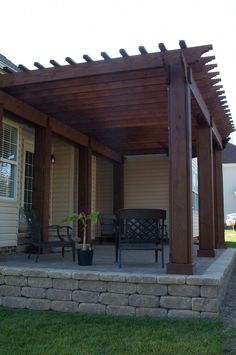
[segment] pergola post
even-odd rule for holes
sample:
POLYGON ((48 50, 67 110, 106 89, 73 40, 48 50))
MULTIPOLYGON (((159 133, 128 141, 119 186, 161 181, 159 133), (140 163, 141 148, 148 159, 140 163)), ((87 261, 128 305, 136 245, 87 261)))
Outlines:
POLYGON ((212 128, 208 126, 204 125, 200 125, 198 131, 198 175, 199 197, 199 245, 198 256, 212 257, 215 255, 214 248, 215 229, 214 226, 214 192, 213 169, 213 145, 212 128))
POLYGON ((0 136, 2 132, 3 117, 3 106, 0 105, 0 136))
POLYGON ((113 164, 113 213, 115 214, 119 209, 124 208, 124 163, 119 163, 114 161, 113 164))
POLYGON ((216 147, 215 146, 213 150, 214 164, 214 196, 215 218, 215 246, 217 249, 221 249, 226 248, 226 246, 224 236, 224 215, 223 192, 223 184, 222 161, 222 150, 221 150, 216 147))
POLYGON ((192 259, 192 250, 193 246, 192 233, 192 137, 190 89, 186 75, 186 68, 181 60, 177 59, 174 63, 170 64, 169 69, 170 78, 169 91, 169 146, 170 192, 169 198, 170 200, 170 261, 167 265, 167 273, 188 274, 192 274, 194 270, 195 266, 192 259))
MULTIPOLYGON (((78 201, 78 213, 83 212, 87 214, 91 212, 91 197, 92 175, 92 152, 90 148, 82 146, 80 146, 79 149, 79 178, 78 201)), ((87 237, 88 241, 90 241, 91 235, 90 236, 91 227, 89 224, 88 229, 88 233, 87 237)), ((79 223, 79 235, 81 236, 82 231, 79 223)))
MULTIPOLYGON (((35 148, 34 171, 34 178, 33 201, 33 208, 40 224, 44 226, 49 226, 49 207, 50 185, 50 174, 51 152, 51 143, 52 137, 51 128, 47 127, 36 126, 35 131, 35 148)), ((43 231, 43 237, 44 241, 48 241, 48 230, 45 228, 43 231)))

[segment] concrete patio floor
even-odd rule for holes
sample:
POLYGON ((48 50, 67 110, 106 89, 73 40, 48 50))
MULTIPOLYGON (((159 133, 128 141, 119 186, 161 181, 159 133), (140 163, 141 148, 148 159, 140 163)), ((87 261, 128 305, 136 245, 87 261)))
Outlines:
MULTIPOLYGON (((26 253, 19 253, 9 256, 0 256, 0 266, 15 267, 40 268, 45 268, 65 270, 109 272, 122 272, 144 274, 166 274, 166 268, 161 268, 161 256, 159 253, 159 259, 157 264, 155 263, 154 252, 152 251, 122 251, 122 266, 121 270, 115 262, 115 246, 112 244, 102 244, 98 245, 94 245, 94 250, 93 265, 89 266, 79 266, 77 262, 77 257, 75 263, 73 263, 71 251, 65 252, 65 256, 63 259, 60 252, 56 252, 48 254, 44 254, 40 256, 38 263, 35 262, 36 255, 32 255, 30 260, 26 253)), ((196 257, 198 246, 194 244, 194 261, 196 265, 196 275, 203 275, 211 265, 221 254, 223 250, 216 250, 216 258, 202 257, 196 257)), ((165 266, 169 260, 169 246, 165 245, 165 266)))

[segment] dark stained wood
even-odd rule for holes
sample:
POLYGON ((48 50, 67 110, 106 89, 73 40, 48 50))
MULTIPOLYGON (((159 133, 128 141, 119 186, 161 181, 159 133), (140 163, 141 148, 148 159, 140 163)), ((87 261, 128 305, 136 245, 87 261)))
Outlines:
POLYGON ((139 87, 143 85, 148 86, 146 85, 158 84, 158 78, 165 75, 163 67, 159 68, 152 68, 152 69, 129 72, 125 72, 110 74, 105 74, 101 76, 93 76, 79 79, 75 78, 68 80, 60 80, 55 82, 53 81, 42 83, 38 83, 8 88, 8 92, 15 95, 20 98, 26 99, 29 98, 33 98, 38 95, 44 95, 46 98, 52 94, 54 95, 66 93, 77 93, 92 92, 108 89, 115 89, 125 87, 139 87), (22 91, 24 87, 24 94, 22 91))
MULTIPOLYGON (((34 173, 33 204, 33 208, 35 212, 40 224, 44 226, 49 226, 49 207, 50 185, 50 173, 51 151, 51 136, 52 136, 50 128, 37 126, 35 128, 35 160, 34 173)), ((44 241, 48 241, 48 230, 44 229, 43 233, 43 237, 44 241)))
POLYGON ((131 70, 137 70, 162 67, 162 59, 158 55, 158 53, 150 53, 144 62, 144 56, 139 55, 130 57, 112 59, 109 61, 105 61, 103 60, 94 62, 82 63, 76 64, 72 66, 62 66, 55 68, 46 68, 42 71, 33 70, 28 73, 20 73, 22 78, 19 78, 19 72, 17 76, 13 73, 14 77, 10 80, 10 75, 7 79, 5 78, 1 79, 0 88, 21 85, 55 81, 69 79, 82 78, 90 76, 105 74, 119 73, 124 72, 128 72, 131 70))
POLYGON ((148 54, 148 53, 145 47, 143 46, 139 46, 139 48, 138 48, 141 54, 146 55, 144 54, 148 54))
POLYGON ((159 126, 167 127, 166 117, 168 113, 156 116, 138 115, 138 117, 127 115, 123 117, 117 117, 117 119, 105 119, 98 123, 94 122, 94 120, 87 119, 83 120, 77 119, 70 121, 70 123, 73 127, 78 128, 85 133, 86 131, 91 133, 98 130, 110 128, 120 128, 139 127, 156 126, 161 127, 159 126))
POLYGON ((124 208, 124 166, 123 162, 119 163, 115 162, 113 164, 113 211, 114 215, 118 210, 124 208))
POLYGON ((44 69, 45 67, 41 64, 38 62, 34 62, 34 66, 39 69, 44 69))
POLYGON ((209 64, 205 66, 205 68, 208 72, 213 69, 217 67, 217 64, 215 63, 213 64, 209 64))
POLYGON ((30 69, 25 66, 21 64, 19 64, 18 67, 20 69, 23 71, 28 72, 26 71, 30 71, 28 70, 30 69))
POLYGON ((109 55, 105 52, 103 52, 105 51, 101 52, 101 56, 104 57, 102 58, 106 60, 111 59, 109 55))
POLYGON ((144 106, 150 104, 157 104, 160 110, 166 110, 166 102, 162 102, 158 103, 157 100, 157 94, 150 95, 144 94, 139 94, 132 96, 132 95, 124 97, 120 97, 119 101, 112 97, 109 101, 109 99, 100 101, 95 99, 84 103, 80 103, 79 101, 75 102, 64 103, 56 102, 52 111, 51 106, 53 106, 49 103, 42 103, 37 105, 37 108, 42 111, 52 115, 58 112, 59 114, 62 110, 66 111, 75 110, 77 109, 81 111, 85 110, 101 108, 114 108, 123 106, 127 108, 134 106, 144 106))
POLYGON ((142 149, 133 150, 130 150, 124 151, 124 155, 151 155, 149 154, 158 155, 164 155, 162 154, 168 155, 168 147, 165 148, 163 147, 159 148, 153 149, 140 150, 142 149))
POLYGON ((133 87, 127 87, 110 90, 108 88, 102 91, 82 92, 73 93, 74 90, 68 90, 72 93, 61 95, 61 94, 53 96, 47 97, 35 97, 31 102, 34 106, 40 104, 58 104, 62 105, 67 104, 76 106, 76 104, 80 105, 93 104, 104 102, 115 102, 116 106, 121 100, 124 102, 133 99, 147 99, 151 97, 156 99, 157 104, 159 102, 166 103, 167 97, 167 93, 163 89, 163 85, 148 85, 150 86, 145 86, 145 88, 137 86, 133 87))
POLYGON ((84 60, 89 63, 92 62, 93 62, 93 60, 89 55, 85 54, 84 53, 83 58, 84 60))
POLYGON ((186 42, 184 40, 180 40, 179 43, 180 48, 182 49, 186 49, 187 47, 186 42))
POLYGON ((50 60, 50 64, 51 64, 55 67, 60 67, 60 64, 56 61, 52 59, 50 60))
POLYGON ((164 43, 159 43, 158 46, 161 52, 166 52, 167 50, 167 49, 164 43))
POLYGON ((34 123, 43 127, 47 127, 47 115, 44 114, 30 106, 15 98, 11 96, 0 90, 0 104, 7 110, 23 118, 28 120, 30 122, 34 123))
POLYGON ((53 132, 69 140, 74 143, 79 144, 86 147, 88 146, 89 139, 88 136, 85 135, 67 125, 66 125, 59 121, 51 117, 49 119, 50 123, 50 126, 53 132))
POLYGON ((214 194, 213 171, 213 140, 211 127, 200 125, 198 132, 198 176, 199 198, 199 245, 198 256, 207 256, 212 257, 215 255, 214 248, 215 231, 214 224, 214 194))
POLYGON ((3 122, 3 106, 0 105, 0 137, 2 137, 2 133, 3 125, 2 126, 3 122))
MULTIPOLYGON (((77 80, 70 86, 64 87, 62 82, 58 82, 58 88, 55 88, 55 85, 49 85, 53 83, 45 83, 45 87, 43 89, 39 84, 25 90, 23 92, 17 88, 8 90, 9 94, 15 95, 20 99, 22 99, 30 104, 39 102, 43 99, 53 102, 54 98, 63 99, 67 99, 72 95, 78 95, 88 99, 91 96, 96 97, 96 95, 111 95, 122 94, 122 90, 127 91, 135 90, 141 92, 145 92, 145 89, 151 88, 155 86, 156 90, 154 91, 166 92, 166 87, 162 78, 161 77, 164 70, 159 70, 160 74, 156 71, 155 75, 149 73, 145 79, 145 73, 139 73, 140 78, 128 80, 127 77, 122 75, 121 80, 110 82, 108 77, 102 78, 100 83, 95 83, 91 80, 87 80, 92 83, 88 85, 83 85, 83 81, 79 82, 77 80)), ((137 76, 138 73, 134 73, 134 77, 137 76)))
POLYGON ((78 64, 70 57, 66 57, 65 60, 67 62, 71 65, 76 64, 78 64))
POLYGON ((122 56, 123 57, 129 57, 129 56, 125 49, 121 48, 119 51, 119 52, 122 56))
POLYGON ((14 73, 14 70, 10 69, 12 68, 7 67, 3 67, 4 72, 9 74, 14 73))
POLYGON ((170 180, 170 244, 170 261, 167 265, 167 273, 177 273, 192 274, 194 270, 194 266, 192 256, 192 172, 192 147, 191 112, 190 89, 185 77, 182 62, 177 60, 169 64, 170 72, 169 99, 169 158, 170 180))
MULTIPOLYGON (((212 124, 212 120, 214 123, 214 118, 212 118, 204 101, 204 100, 201 95, 200 91, 197 86, 197 85, 193 78, 190 86, 191 90, 191 91, 202 113, 204 119, 208 126, 211 126, 212 124)), ((214 124, 213 129, 213 134, 216 141, 220 148, 222 149, 222 138, 221 138, 217 128, 214 124)))
POLYGON ((223 191, 223 184, 222 161, 222 151, 216 147, 215 146, 213 150, 214 164, 214 201, 215 223, 215 247, 218 249, 226 248, 224 233, 224 214, 223 191))
MULTIPOLYGON (((2 91, 0 91, 0 103, 4 108, 6 110, 35 124, 39 125, 43 127, 47 127, 49 122, 50 127, 53 132, 71 141, 71 142, 85 146, 88 146, 88 137, 85 135, 67 125, 66 125, 52 117, 46 115, 9 95, 6 94, 2 91)), ((104 146, 104 152, 105 150, 107 155, 110 151, 109 156, 111 160, 113 155, 116 161, 119 155, 107 147, 107 152, 104 146)), ((96 146, 95 141, 94 142, 94 151, 96 146)), ((101 149, 97 152, 101 154, 101 149)), ((98 143, 97 147, 101 147, 98 143)))
MULTIPOLYGON (((78 200, 78 212, 85 212, 86 214, 91 212, 91 198, 92 176, 92 152, 90 148, 81 146, 80 148, 79 146, 79 177, 78 200)), ((91 229, 91 225, 88 229, 87 239, 89 242, 91 237, 90 233, 91 229)), ((82 238, 82 231, 80 223, 79 226, 79 234, 82 238)))
POLYGON ((91 138, 89 142, 89 146, 91 150, 107 158, 120 163, 122 162, 122 156, 119 154, 113 151, 109 148, 91 138))

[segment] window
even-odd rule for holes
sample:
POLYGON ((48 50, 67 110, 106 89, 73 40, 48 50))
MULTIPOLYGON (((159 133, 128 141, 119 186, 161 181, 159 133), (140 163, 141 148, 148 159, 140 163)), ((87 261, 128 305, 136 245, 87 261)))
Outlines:
POLYGON ((34 153, 30 151, 25 151, 25 169, 24 188, 24 207, 26 210, 30 210, 32 209, 33 189, 33 181, 34 161, 34 153))
POLYGON ((0 197, 14 199, 16 196, 16 189, 17 167, 17 162, 18 158, 17 155, 18 133, 18 129, 10 124, 3 123, 2 128, 0 131, 0 197))

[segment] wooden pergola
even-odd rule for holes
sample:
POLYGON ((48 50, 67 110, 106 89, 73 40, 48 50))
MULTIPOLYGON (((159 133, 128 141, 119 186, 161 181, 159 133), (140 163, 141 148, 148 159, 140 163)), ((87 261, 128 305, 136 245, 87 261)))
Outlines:
POLYGON ((164 44, 159 44, 160 52, 148 53, 143 46, 139 47, 140 55, 129 56, 124 49, 120 50, 121 58, 111 59, 106 52, 101 52, 102 60, 93 61, 88 55, 84 55, 85 63, 76 63, 72 58, 66 57, 67 65, 60 65, 54 60, 49 61, 53 67, 45 68, 39 63, 35 62, 36 70, 30 70, 20 64, 21 73, 10 73, 0 76, 0 92, 1 120, 4 110, 34 125, 35 129, 35 156, 34 206, 42 224, 48 224, 48 217, 50 169, 51 139, 53 132, 78 145, 80 150, 79 159, 80 178, 79 187, 79 210, 89 211, 91 196, 91 156, 94 151, 114 161, 114 211, 123 206, 123 156, 133 154, 154 154, 167 153, 169 157, 170 205, 170 260, 166 272, 190 274, 194 272, 192 253, 192 185, 191 162, 193 156, 198 157, 199 191, 199 256, 214 256, 214 248, 225 248, 224 239, 222 173, 221 153, 229 135, 234 129, 230 114, 217 71, 213 71, 218 65, 211 63, 216 57, 202 55, 212 49, 212 45, 207 45, 188 48, 184 41, 180 41, 180 48, 175 50, 167 50, 164 44))

